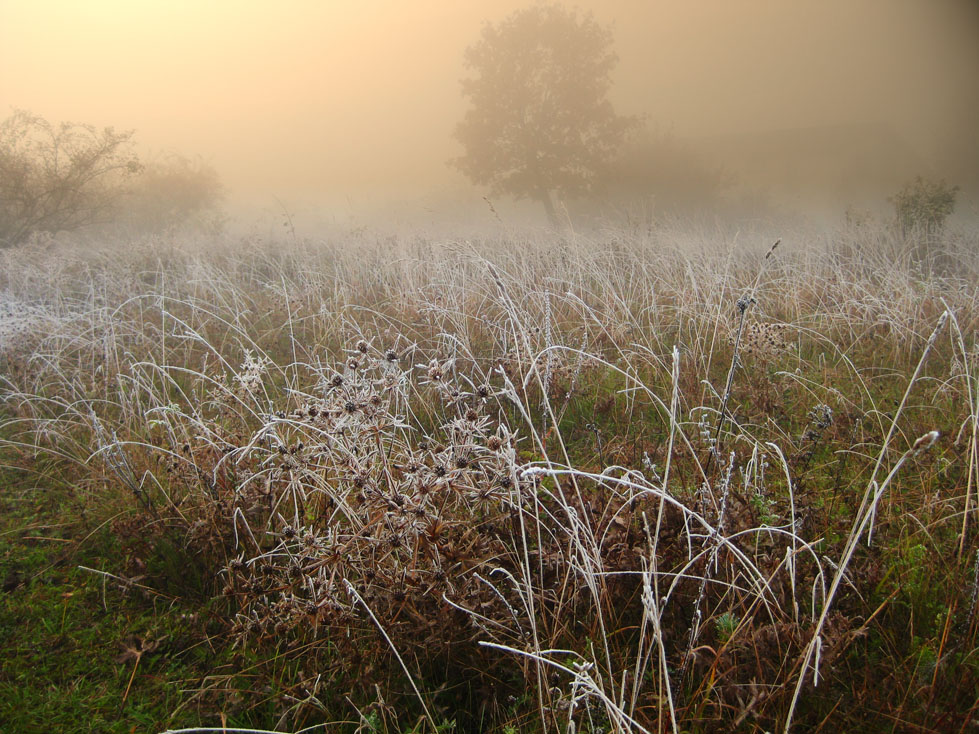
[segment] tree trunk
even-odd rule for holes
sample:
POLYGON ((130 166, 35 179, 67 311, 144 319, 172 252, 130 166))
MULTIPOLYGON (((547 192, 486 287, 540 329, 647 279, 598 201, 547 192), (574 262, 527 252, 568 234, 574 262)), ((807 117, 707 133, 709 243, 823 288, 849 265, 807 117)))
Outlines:
POLYGON ((554 228, 560 227, 560 221, 557 216, 555 208, 551 199, 550 191, 546 189, 541 189, 538 194, 538 200, 542 203, 550 225, 554 228))

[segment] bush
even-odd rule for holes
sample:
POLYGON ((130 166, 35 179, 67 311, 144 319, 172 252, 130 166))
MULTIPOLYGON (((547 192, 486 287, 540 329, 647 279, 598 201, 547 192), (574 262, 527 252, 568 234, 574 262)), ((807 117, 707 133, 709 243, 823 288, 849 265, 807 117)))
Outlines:
POLYGON ((141 171, 141 165, 131 149, 132 131, 117 132, 111 127, 98 130, 88 125, 65 123, 56 126, 26 111, 18 111, 0 124, 0 247, 9 247, 25 241, 34 233, 68 231, 113 220, 115 207, 125 190, 124 179, 141 171))
POLYGON ((905 236, 921 233, 932 235, 941 233, 944 228, 947 217, 954 211, 958 187, 947 185, 944 180, 936 182, 926 180, 919 176, 912 182, 907 184, 890 200, 894 205, 897 224, 905 236))
POLYGON ((214 233, 221 229, 223 221, 217 207, 223 195, 223 187, 215 169, 201 159, 191 159, 175 154, 171 154, 147 163, 134 183, 125 203, 124 221, 139 230, 156 233, 177 228, 188 228, 214 233))

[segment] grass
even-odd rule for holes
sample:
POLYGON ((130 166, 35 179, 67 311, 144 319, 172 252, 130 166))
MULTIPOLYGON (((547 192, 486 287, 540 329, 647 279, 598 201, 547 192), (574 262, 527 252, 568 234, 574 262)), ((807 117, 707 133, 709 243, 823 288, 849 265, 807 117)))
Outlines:
POLYGON ((180 616, 189 612, 178 605, 164 608, 131 592, 124 596, 116 585, 78 567, 111 567, 120 549, 108 532, 86 533, 71 506, 75 500, 64 487, 51 486, 52 479, 37 481, 9 467, 3 471, 4 494, 0 501, 0 573, 5 587, 0 599, 0 623, 4 640, 4 663, 0 681, 0 720, 3 730, 20 732, 81 731, 126 732, 152 730, 169 715, 179 699, 180 682, 198 677, 193 653, 179 650, 191 632, 180 616), (122 660, 127 646, 138 647, 148 640, 160 645, 140 659, 138 669, 132 659, 122 660))
POLYGON ((2 535, 3 619, 12 652, 0 678, 0 720, 11 730, 147 730, 199 726, 376 731, 966 731, 975 723, 979 669, 977 587, 977 274, 974 235, 947 235, 935 263, 916 261, 922 249, 885 232, 837 232, 816 243, 740 248, 665 229, 638 237, 619 233, 567 241, 513 237, 471 244, 349 240, 336 245, 229 243, 186 249, 66 250, 45 259, 28 250, 3 252, 6 294, 45 318, 43 334, 20 325, 2 352, 6 419, 0 432, 5 481, 2 535))

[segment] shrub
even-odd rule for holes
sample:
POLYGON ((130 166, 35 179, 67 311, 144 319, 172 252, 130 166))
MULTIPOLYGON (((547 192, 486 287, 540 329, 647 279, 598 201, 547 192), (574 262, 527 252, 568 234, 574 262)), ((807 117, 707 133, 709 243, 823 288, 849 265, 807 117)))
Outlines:
POLYGON ((137 229, 149 232, 161 232, 178 228, 193 229, 214 233, 220 230, 223 223, 218 207, 223 194, 223 186, 215 169, 201 159, 191 159, 175 154, 148 162, 133 183, 132 190, 126 200, 123 219, 137 229))
POLYGON ((123 179, 140 171, 141 166, 131 149, 132 131, 116 132, 111 126, 100 130, 88 125, 65 123, 56 126, 26 111, 18 111, 0 123, 0 248, 19 244, 37 232, 72 231, 85 226, 111 221, 115 207, 124 192, 123 179))
POLYGON ((890 200, 894 205, 897 224, 905 236, 921 233, 932 235, 940 233, 944 228, 947 217, 954 211, 958 187, 947 185, 945 181, 930 181, 918 176, 914 181, 907 184, 890 200))

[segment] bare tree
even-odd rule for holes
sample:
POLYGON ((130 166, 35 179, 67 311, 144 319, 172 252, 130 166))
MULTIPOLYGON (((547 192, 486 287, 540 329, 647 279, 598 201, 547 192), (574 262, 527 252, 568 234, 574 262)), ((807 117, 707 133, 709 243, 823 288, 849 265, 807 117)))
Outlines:
POLYGON ((35 232, 71 231, 85 226, 109 221, 124 190, 125 178, 140 172, 141 166, 131 148, 133 131, 117 132, 111 127, 98 130, 88 125, 65 123, 55 126, 43 119, 26 111, 17 111, 0 124, 0 247, 8 247, 22 242, 35 232))

